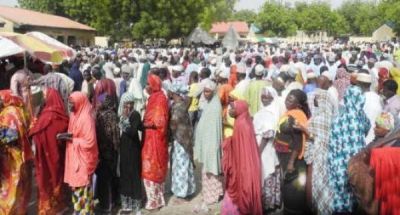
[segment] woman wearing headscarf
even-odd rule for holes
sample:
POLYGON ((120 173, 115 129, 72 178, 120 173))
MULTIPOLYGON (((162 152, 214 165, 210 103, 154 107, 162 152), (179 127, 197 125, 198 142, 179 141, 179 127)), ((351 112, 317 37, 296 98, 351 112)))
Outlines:
POLYGON ((110 79, 105 78, 101 79, 97 82, 95 87, 93 99, 92 104, 96 110, 101 104, 98 100, 101 95, 106 94, 110 96, 116 101, 117 101, 116 87, 114 81, 110 79))
POLYGON ((309 120, 307 129, 312 139, 307 148, 305 155, 306 162, 312 165, 312 203, 318 214, 331 214, 330 205, 332 196, 332 192, 327 185, 329 181, 327 160, 328 156, 329 133, 334 114, 334 105, 330 100, 328 91, 319 89, 317 89, 313 103, 314 109, 314 116, 309 120))
POLYGON ((292 90, 286 98, 285 103, 287 111, 281 118, 278 127, 278 131, 275 140, 275 147, 281 168, 284 175, 283 179, 282 192, 284 208, 284 213, 290 214, 295 213, 299 213, 308 214, 308 210, 306 198, 306 184, 307 180, 306 173, 307 167, 303 158, 306 138, 306 132, 301 129, 301 127, 305 127, 310 115, 310 111, 307 102, 307 95, 301 90, 292 90))
POLYGON ((232 137, 226 139, 223 144, 223 157, 222 161, 225 180, 225 186, 226 190, 221 210, 223 215, 244 214, 260 215, 263 214, 262 204, 261 183, 261 166, 260 157, 252 121, 249 112, 248 104, 245 101, 239 100, 230 105, 232 106, 229 114, 235 118, 234 131, 232 137))
POLYGON ((94 210, 94 206, 92 186, 92 177, 98 163, 98 150, 96 136, 95 120, 92 114, 92 106, 84 93, 80 92, 74 92, 69 97, 70 119, 67 133, 58 134, 57 137, 60 140, 67 140, 66 149, 65 161, 64 182, 68 184, 73 190, 72 197, 72 201, 74 209, 74 213, 81 214, 93 214, 94 210))
POLYGON ((350 158, 360 151, 361 149, 365 147, 365 138, 371 126, 369 121, 363 109, 365 102, 365 97, 361 89, 355 85, 347 89, 344 98, 344 107, 339 112, 338 116, 333 121, 330 133, 328 149, 328 161, 329 183, 333 193, 332 203, 331 205, 333 213, 351 213, 354 208, 354 196, 348 181, 348 177, 347 168, 350 158))
POLYGON ((339 101, 342 101, 346 90, 351 84, 350 80, 351 78, 351 74, 347 72, 345 68, 338 68, 337 73, 337 79, 333 82, 333 86, 337 89, 339 96, 339 101))
MULTIPOLYGON (((129 87, 127 91, 128 92, 132 95, 134 96, 134 110, 138 112, 142 117, 143 113, 144 105, 144 100, 143 89, 140 84, 140 83, 137 78, 132 78, 130 81, 129 87)), ((121 115, 122 113, 122 112, 118 114, 121 115)))
POLYGON ((96 194, 95 198, 99 199, 99 210, 107 213, 111 212, 112 204, 116 202, 116 198, 115 193, 117 193, 116 189, 117 175, 118 150, 120 141, 120 131, 118 125, 118 117, 115 108, 115 100, 109 94, 104 94, 97 100, 101 103, 96 113, 96 136, 99 153, 99 163, 96 169, 96 194))
POLYGON ((29 125, 28 114, 25 110, 23 101, 20 97, 14 96, 10 90, 1 90, 0 93, 0 173, 0 184, 1 188, 0 193, 0 214, 26 214, 31 191, 31 170, 29 164, 32 158, 32 154, 28 138, 27 131, 29 125))
POLYGON ((35 165, 36 181, 38 188, 38 214, 56 214, 63 210, 67 206, 65 202, 66 198, 63 181, 64 175, 65 143, 57 140, 57 134, 66 132, 68 128, 69 117, 66 113, 63 100, 58 92, 55 89, 49 88, 44 91, 44 107, 41 111, 36 122, 35 122, 30 130, 29 134, 35 147, 35 165))
POLYGON ((196 187, 194 175, 193 148, 193 129, 187 108, 187 104, 183 96, 189 91, 186 87, 178 82, 175 82, 170 88, 170 97, 173 102, 171 109, 170 130, 173 141, 172 155, 171 162, 172 163, 171 168, 172 182, 171 189, 174 196, 184 199, 194 194, 196 187))
POLYGON ((72 91, 80 91, 82 87, 83 80, 83 76, 82 73, 79 68, 80 68, 80 61, 76 60, 73 64, 69 72, 69 76, 74 82, 74 86, 72 91))
POLYGON ((216 203, 223 194, 223 189, 220 177, 222 172, 221 167, 221 144, 223 139, 222 120, 222 107, 218 96, 216 93, 216 84, 210 80, 204 81, 204 87, 203 92, 205 99, 200 115, 200 118, 195 133, 195 150, 194 157, 203 165, 202 174, 202 188, 203 202, 206 204, 211 204, 216 203))
POLYGON ((264 210, 269 210, 277 208, 281 205, 281 181, 280 183, 281 173, 279 169, 279 162, 273 143, 280 117, 279 102, 277 99, 278 95, 276 91, 273 87, 267 87, 262 90, 261 96, 262 108, 253 116, 253 123, 257 142, 261 156, 262 188, 262 201, 264 210))
POLYGON ((387 80, 390 79, 390 75, 388 70, 385 68, 379 68, 378 75, 378 92, 382 92, 381 91, 383 87, 383 83, 387 80))
MULTIPOLYGON (((229 104, 227 108, 227 112, 223 117, 223 126, 224 138, 226 138, 231 137, 233 133, 233 129, 235 120, 234 117, 233 117, 228 114, 231 107, 229 104)), ((238 90, 234 89, 236 90, 232 90, 229 94, 229 103, 232 103, 237 100, 244 100, 244 97, 240 94, 238 90)))
POLYGON ((169 112, 168 107, 168 101, 161 88, 162 83, 159 77, 151 73, 147 78, 148 82, 147 92, 150 94, 146 108, 143 122, 144 128, 144 140, 142 152, 142 175, 147 197, 146 209, 151 210, 159 209, 165 205, 164 194, 164 184, 168 167, 168 148, 167 137, 169 112))
POLYGON ((134 109, 136 99, 135 95, 130 92, 122 94, 118 111, 119 119, 119 125, 121 133, 120 144, 120 162, 119 166, 120 176, 121 211, 121 214, 128 214, 139 211, 141 207, 142 191, 141 168, 141 153, 142 145, 139 136, 139 131, 142 131, 143 127, 140 114, 134 109))

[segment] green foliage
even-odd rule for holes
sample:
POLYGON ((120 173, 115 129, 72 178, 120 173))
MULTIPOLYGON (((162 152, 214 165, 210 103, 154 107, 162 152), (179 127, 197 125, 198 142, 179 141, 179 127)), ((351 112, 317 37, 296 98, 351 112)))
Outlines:
POLYGON ((294 12, 289 8, 287 8, 278 3, 274 1, 266 2, 261 9, 256 20, 257 25, 260 26, 261 31, 265 32, 269 36, 278 36, 283 37, 293 35, 296 31, 297 27, 293 16, 290 15, 294 12))
POLYGON ((338 10, 332 10, 326 1, 297 1, 293 6, 280 4, 281 1, 271 0, 267 1, 258 12, 247 10, 234 11, 234 6, 237 0, 18 0, 19 5, 24 8, 68 17, 96 28, 99 35, 108 35, 115 40, 130 39, 143 40, 149 38, 164 38, 168 39, 186 36, 196 27, 200 26, 205 29, 210 29, 213 22, 218 21, 238 20, 257 24, 263 32, 270 36, 278 36, 283 37, 295 34, 296 30, 302 30, 309 34, 325 31, 330 35, 334 36, 346 34, 370 36, 374 30, 384 23, 389 23, 400 36, 400 0, 383 0, 378 2, 365 0, 346 0, 338 10))
POLYGON ((243 21, 248 23, 249 24, 253 23, 255 22, 257 17, 257 13, 251 10, 240 10, 238 11, 233 13, 231 20, 236 21, 243 21))

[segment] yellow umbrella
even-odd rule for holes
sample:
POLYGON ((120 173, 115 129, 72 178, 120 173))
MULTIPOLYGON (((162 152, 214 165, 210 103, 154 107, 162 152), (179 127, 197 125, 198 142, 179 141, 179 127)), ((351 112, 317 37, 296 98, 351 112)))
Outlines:
POLYGON ((59 64, 62 62, 63 58, 63 53, 62 51, 50 46, 38 39, 30 36, 16 33, 6 32, 0 32, 0 36, 7 38, 15 43, 19 46, 23 48, 30 54, 44 62, 49 63, 59 64))

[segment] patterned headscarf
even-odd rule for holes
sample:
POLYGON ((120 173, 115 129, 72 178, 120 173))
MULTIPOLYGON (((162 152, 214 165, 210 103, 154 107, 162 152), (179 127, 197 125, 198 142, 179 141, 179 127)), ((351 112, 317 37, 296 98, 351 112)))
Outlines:
POLYGON ((392 131, 390 130, 394 129, 395 123, 395 119, 391 113, 383 112, 377 117, 376 122, 375 120, 376 125, 389 131, 392 131))
POLYGON ((127 93, 124 93, 121 97, 118 109, 118 116, 121 116, 123 112, 123 109, 124 103, 129 102, 134 102, 135 100, 134 94, 130 92, 125 92, 127 93))
POLYGON ((339 100, 342 100, 344 96, 346 90, 351 83, 350 82, 351 74, 347 72, 344 68, 339 68, 337 71, 337 80, 336 80, 333 82, 333 86, 337 89, 339 96, 339 100))

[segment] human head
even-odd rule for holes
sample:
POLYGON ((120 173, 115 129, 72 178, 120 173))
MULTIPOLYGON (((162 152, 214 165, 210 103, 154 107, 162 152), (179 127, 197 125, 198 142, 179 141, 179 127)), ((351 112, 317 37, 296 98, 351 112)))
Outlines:
POLYGON ((371 75, 366 71, 367 70, 361 69, 357 75, 356 81, 357 79, 357 85, 365 92, 370 90, 370 88, 372 80, 371 75))
POLYGON ((43 68, 43 73, 46 74, 51 73, 53 70, 52 66, 49 64, 45 64, 43 68))
POLYGON ((387 99, 391 98, 392 97, 397 94, 396 93, 398 88, 398 85, 396 81, 390 79, 383 82, 382 95, 387 99))
POLYGON ((297 89, 291 91, 290 92, 287 96, 286 100, 285 101, 285 105, 287 109, 287 110, 300 109, 305 113, 308 118, 309 118, 311 114, 307 103, 307 96, 304 92, 304 91, 297 89))
POLYGON ((210 69, 206 68, 203 68, 200 73, 200 77, 201 79, 205 79, 210 77, 211 73, 210 69))
POLYGON ((236 100, 236 101, 230 104, 229 114, 231 117, 236 118, 242 115, 247 113, 248 115, 248 110, 249 110, 247 102, 243 100, 236 100))
POLYGON ((317 79, 317 85, 320 89, 327 90, 328 90, 331 85, 331 81, 325 76, 324 75, 320 75, 317 79))
POLYGON ((122 115, 124 110, 128 113, 129 113, 133 110, 134 106, 134 102, 135 98, 134 94, 131 92, 126 92, 121 96, 120 101, 120 103, 118 109, 118 115, 120 116, 122 115))
POLYGON ((261 94, 261 101, 264 107, 266 107, 270 105, 278 96, 277 92, 276 91, 273 87, 264 87, 261 94))
POLYGON ((206 100, 211 101, 211 100, 213 97, 216 89, 216 85, 213 81, 209 80, 207 80, 204 85, 204 90, 203 92, 206 99, 206 100))
POLYGON ((84 69, 83 76, 83 77, 86 81, 90 81, 92 79, 92 75, 91 74, 90 69, 86 69, 85 71, 84 69))
POLYGON ((161 90, 161 86, 162 84, 161 80, 157 75, 153 74, 149 74, 147 82, 148 82, 147 85, 148 85, 146 89, 149 94, 156 93, 154 92, 159 92, 161 90))
POLYGON ((100 80, 102 78, 102 74, 100 70, 100 67, 96 66, 95 65, 92 69, 92 75, 96 80, 100 80))
POLYGON ((198 83, 199 79, 199 75, 198 72, 194 71, 192 73, 191 71, 189 78, 190 84, 197 83, 198 83))

